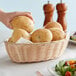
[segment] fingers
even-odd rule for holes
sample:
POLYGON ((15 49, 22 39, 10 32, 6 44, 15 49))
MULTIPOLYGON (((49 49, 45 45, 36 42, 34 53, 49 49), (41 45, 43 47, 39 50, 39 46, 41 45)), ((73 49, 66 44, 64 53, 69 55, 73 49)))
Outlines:
POLYGON ((32 13, 30 12, 13 12, 14 15, 24 15, 28 14, 32 15, 32 13))
POLYGON ((32 16, 32 13, 30 12, 13 12, 12 15, 13 13, 13 17, 18 16, 24 16, 22 15, 29 17, 34 23, 34 20, 32 16))
POLYGON ((32 15, 28 14, 24 15, 28 17, 34 22, 32 23, 35 23, 33 18, 32 15))

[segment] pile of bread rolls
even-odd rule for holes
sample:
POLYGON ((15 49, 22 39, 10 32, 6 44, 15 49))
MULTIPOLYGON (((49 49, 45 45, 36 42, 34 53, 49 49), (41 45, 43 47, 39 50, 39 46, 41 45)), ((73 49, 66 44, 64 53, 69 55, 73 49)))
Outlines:
POLYGON ((44 42, 48 42, 60 40, 65 38, 66 35, 65 32, 64 32, 62 27, 61 24, 60 24, 57 22, 48 22, 45 26, 44 28, 38 29, 34 31, 33 32, 34 28, 34 24, 32 20, 25 16, 19 16, 15 17, 10 23, 11 23, 11 26, 13 26, 13 33, 9 40, 8 41, 8 42, 12 42, 16 43, 21 37, 28 40, 32 41, 34 43, 44 42))

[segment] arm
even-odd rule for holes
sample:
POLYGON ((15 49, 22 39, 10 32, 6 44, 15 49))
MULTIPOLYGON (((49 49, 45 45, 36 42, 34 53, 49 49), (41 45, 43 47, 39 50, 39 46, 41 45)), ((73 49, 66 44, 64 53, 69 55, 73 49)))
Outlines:
POLYGON ((1 9, 0 11, 0 21, 2 22, 3 17, 4 13, 1 9))

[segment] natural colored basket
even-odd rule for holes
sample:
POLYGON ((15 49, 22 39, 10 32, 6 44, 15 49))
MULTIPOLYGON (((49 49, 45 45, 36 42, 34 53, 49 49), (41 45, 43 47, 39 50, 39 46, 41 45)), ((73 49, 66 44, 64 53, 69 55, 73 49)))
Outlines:
POLYGON ((62 55, 67 46, 69 38, 68 34, 65 39, 56 41, 41 43, 35 43, 31 44, 19 43, 20 44, 14 43, 10 43, 6 41, 5 40, 5 44, 8 54, 10 57, 12 61, 20 63, 27 62, 34 62, 45 61, 50 59, 54 59, 62 55))

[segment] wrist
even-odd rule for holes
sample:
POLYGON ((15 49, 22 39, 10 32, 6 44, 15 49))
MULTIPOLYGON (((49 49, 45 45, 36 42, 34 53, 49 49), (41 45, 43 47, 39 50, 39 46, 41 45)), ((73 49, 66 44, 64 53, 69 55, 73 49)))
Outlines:
POLYGON ((2 21, 4 17, 4 11, 0 10, 0 21, 2 21))

